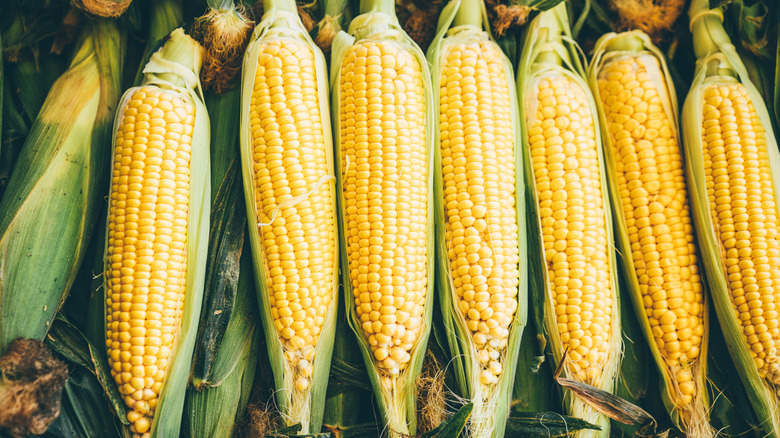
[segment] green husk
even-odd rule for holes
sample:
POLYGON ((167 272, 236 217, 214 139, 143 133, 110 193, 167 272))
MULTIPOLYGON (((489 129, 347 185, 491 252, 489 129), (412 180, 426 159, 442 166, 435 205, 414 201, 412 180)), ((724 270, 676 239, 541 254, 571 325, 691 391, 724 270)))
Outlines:
MULTIPOLYGON (((408 50, 420 63, 425 90, 426 112, 426 139, 428 163, 428 201, 427 212, 428 218, 427 245, 428 251, 427 274, 427 287, 423 326, 411 353, 411 359, 407 367, 396 377, 387 377, 390 387, 380 384, 380 373, 363 332, 355 307, 350 276, 345 274, 343 279, 347 320, 355 333, 371 380, 381 417, 387 425, 386 430, 390 436, 415 434, 416 428, 416 379, 420 372, 431 327, 434 271, 434 193, 433 189, 434 169, 433 125, 434 113, 429 67, 424 55, 419 48, 403 30, 395 14, 395 3, 391 0, 361 0, 360 14, 351 21, 348 32, 340 31, 334 39, 331 51, 331 67, 332 109, 334 125, 334 137, 336 144, 336 165, 338 169, 345 169, 346 163, 342 154, 340 142, 340 73, 343 60, 354 44, 366 41, 390 41, 408 50)), ((339 172, 338 186, 340 217, 345 218, 343 175, 339 172)), ((346 244, 341 245, 341 272, 349 273, 346 244)), ((346 236, 345 225, 342 220, 340 224, 340 236, 346 236)))
MULTIPOLYGON (((333 216, 333 226, 337 227, 335 186, 330 179, 335 179, 328 107, 328 78, 325 58, 304 27, 297 12, 295 2, 291 0, 264 0, 264 16, 252 35, 243 60, 241 94, 241 146, 243 178, 257 293, 271 366, 273 370, 277 404, 285 425, 301 424, 303 433, 317 433, 321 427, 326 397, 327 384, 335 333, 338 302, 338 270, 334 265, 330 303, 316 346, 312 375, 309 379, 309 386, 304 390, 298 390, 295 382, 302 373, 297 361, 285 359, 285 347, 273 321, 270 300, 270 279, 267 272, 259 226, 261 221, 257 216, 257 204, 253 164, 253 150, 250 120, 250 107, 259 54, 264 43, 279 39, 286 39, 307 45, 314 54, 320 112, 320 120, 324 138, 330 180, 323 180, 330 188, 333 216)), ((338 253, 338 237, 334 234, 334 262, 338 253)))
MULTIPOLYGON (((339 365, 344 364, 349 367, 350 373, 345 373, 342 377, 354 379, 356 374, 352 370, 363 372, 361 354, 356 341, 347 322, 345 313, 341 312, 337 317, 332 360, 328 390, 323 419, 323 429, 328 430, 353 426, 357 424, 360 411, 359 407, 371 404, 369 398, 370 385, 367 375, 365 377, 366 391, 361 391, 357 386, 341 382, 336 376, 335 372, 339 370, 339 365)), ((339 308, 343 308, 345 296, 339 291, 339 308)))
POLYGON ((337 32, 341 31, 344 25, 349 23, 352 17, 349 5, 349 0, 324 0, 324 13, 322 18, 315 26, 310 33, 314 39, 315 42, 326 55, 330 53, 332 42, 337 32))
POLYGON ((115 24, 105 21, 87 23, 70 67, 53 85, 22 149, 0 206, 0 251, 2 258, 0 265, 0 352, 15 338, 19 336, 42 339, 73 281, 83 258, 99 212, 107 174, 111 123, 119 93, 123 39, 115 24))
POLYGON ((59 57, 48 54, 40 56, 36 59, 25 59, 6 65, 4 73, 2 109, 3 113, 2 142, 0 149, 0 199, 5 190, 17 159, 32 125, 36 118, 52 85, 68 65, 63 65, 59 57))
POLYGON ((235 86, 223 95, 207 94, 206 99, 213 134, 211 152, 212 186, 219 188, 213 192, 209 254, 204 301, 193 363, 192 383, 188 389, 185 408, 188 436, 232 437, 238 421, 243 417, 251 392, 259 355, 261 336, 253 280, 253 273, 249 242, 246 238, 246 218, 240 169, 240 157, 238 149, 238 122, 240 90, 235 86))
POLYGON ((767 147, 775 194, 780 193, 780 158, 770 116, 758 91, 751 81, 745 67, 722 27, 723 16, 720 8, 710 11, 707 0, 694 0, 689 11, 697 61, 693 83, 683 106, 682 121, 685 156, 688 163, 686 175, 691 192, 691 197, 698 240, 709 288, 725 340, 756 415, 768 438, 780 435, 780 408, 777 395, 778 388, 760 377, 731 301, 731 294, 722 257, 723 250, 710 213, 710 206, 706 186, 702 144, 702 118, 704 90, 711 84, 724 83, 743 83, 766 132, 767 147))
POLYGON ((140 84, 143 79, 143 69, 150 56, 161 46, 161 40, 183 22, 183 14, 181 0, 156 0, 149 3, 149 31, 143 55, 142 61, 139 65, 133 84, 136 85, 140 84))
POLYGON ((513 438, 544 438, 563 437, 570 436, 574 432, 582 430, 591 430, 598 431, 599 427, 577 418, 565 416, 555 412, 541 412, 537 413, 523 412, 513 412, 507 421, 506 436, 513 438))
POLYGON ((62 395, 62 405, 60 414, 43 437, 60 438, 73 438, 90 436, 106 438, 119 438, 119 432, 113 414, 103 396, 103 389, 94 375, 84 368, 79 366, 72 366, 73 370, 69 374, 68 379, 65 383, 62 395))
MULTIPOLYGON (((509 411, 521 337, 527 318, 527 290, 525 202, 525 192, 517 95, 510 92, 510 100, 515 150, 515 193, 518 240, 520 259, 520 280, 516 291, 518 304, 509 333, 509 340, 500 360, 503 369, 496 384, 486 385, 479 380, 484 367, 479 362, 477 348, 466 320, 457 305, 459 299, 456 293, 450 267, 447 242, 444 238, 446 217, 444 209, 444 198, 439 129, 435 130, 435 180, 437 243, 439 298, 449 345, 454 362, 458 384, 473 406, 468 428, 471 436, 501 438, 504 434, 504 427, 509 411)), ((490 35, 488 19, 484 4, 481 0, 453 0, 443 9, 439 22, 437 34, 430 46, 428 59, 432 67, 432 88, 434 101, 438 103, 442 69, 445 65, 448 51, 452 45, 479 43, 486 40, 495 43, 490 35)), ((514 73, 510 62, 505 56, 503 60, 508 89, 514 89, 514 73)), ((435 107, 436 127, 440 116, 436 105, 435 107)), ((495 44, 495 49, 500 52, 500 48, 495 44)))
MULTIPOLYGON (((585 73, 579 50, 571 36, 565 2, 549 10, 541 13, 531 22, 525 36, 525 43, 519 66, 517 83, 519 96, 521 132, 528 133, 528 120, 535 115, 531 106, 536 101, 535 90, 538 79, 549 74, 564 75, 573 80, 582 87, 588 97, 595 125, 598 125, 596 105, 585 80, 585 73)), ((531 284, 543 283, 545 287, 531 290, 531 307, 539 325, 542 348, 549 348, 556 366, 562 360, 564 349, 557 326, 554 305, 554 297, 547 276, 546 262, 541 239, 541 225, 537 210, 538 203, 536 187, 530 159, 528 136, 523 135, 523 147, 527 185, 534 201, 528 220, 536 226, 532 234, 538 237, 529 239, 529 254, 537 258, 530 264, 532 274, 542 278, 531 279, 531 284)), ((622 344, 620 328, 619 291, 611 225, 611 210, 608 198, 605 167, 599 130, 595 129, 602 180, 601 184, 611 270, 611 281, 613 292, 610 349, 607 355, 602 375, 591 384, 598 388, 612 393, 620 365, 622 344)), ((609 419, 578 397, 567 391, 564 398, 568 413, 600 427, 602 432, 578 432, 577 437, 592 436, 609 437, 609 419)), ((574 375, 564 365, 563 370, 564 377, 573 379, 574 375)))
MULTIPOLYGON (((230 438, 233 434, 238 420, 243 417, 251 393, 259 357, 261 336, 252 276, 252 268, 249 243, 245 242, 241 258, 241 267, 238 280, 236 302, 230 321, 225 329, 222 348, 210 353, 214 355, 213 360, 214 380, 206 382, 207 386, 200 391, 192 387, 188 388, 185 409, 187 417, 188 435, 192 437, 204 436, 230 438)), ((235 175, 237 180, 239 176, 236 171, 235 175)))
MULTIPOLYGON (((708 385, 713 398, 710 416, 712 425, 726 436, 761 436, 759 424, 752 409, 746 390, 740 379, 736 378, 737 372, 730 355, 719 324, 710 324, 710 330, 709 337, 710 341, 708 358, 707 373, 708 385)), ((711 301, 710 302, 711 312, 715 312, 711 301)))
MULTIPOLYGON (((208 245, 210 194, 209 133, 210 129, 208 113, 203 100, 198 74, 202 59, 203 48, 180 28, 173 31, 163 47, 152 55, 144 70, 144 80, 141 86, 154 86, 179 95, 183 100, 187 100, 194 104, 196 117, 192 140, 190 164, 190 195, 188 212, 185 298, 180 329, 171 351, 163 385, 151 425, 150 433, 153 438, 179 436, 187 384, 189 377, 203 295, 208 245)), ((123 110, 127 102, 138 87, 134 87, 127 90, 121 100, 114 124, 114 135, 110 144, 116 144, 115 133, 122 122, 123 110)), ((105 256, 104 272, 108 271, 108 261, 105 256)), ((108 293, 105 282, 104 293, 108 293)), ((114 166, 112 154, 111 169, 114 166)))
POLYGON ((705 387, 707 345, 708 306, 706 300, 702 304, 702 323, 705 327, 698 357, 694 362, 683 367, 691 370, 697 390, 690 404, 685 404, 682 400, 683 395, 677 386, 676 369, 680 365, 673 365, 667 362, 655 341, 645 307, 642 293, 634 262, 624 209, 618 185, 617 162, 620 158, 616 155, 606 115, 599 92, 598 81, 600 72, 609 62, 630 56, 640 63, 645 63, 648 73, 652 77, 667 116, 680 144, 676 91, 663 54, 652 42, 649 36, 638 30, 619 34, 611 33, 603 35, 596 43, 593 59, 588 73, 591 89, 597 102, 602 133, 615 228, 627 287, 622 290, 630 296, 643 333, 647 341, 664 383, 661 387, 662 396, 667 410, 678 427, 690 437, 712 437, 716 432, 709 426, 707 413, 709 403, 705 387), (657 63, 657 68, 652 62, 653 58, 657 63))
MULTIPOLYGON (((545 363, 544 348, 540 348, 536 319, 533 315, 528 320, 519 347, 517 362, 516 373, 512 395, 511 412, 544 412, 549 411, 556 407, 560 406, 560 401, 555 398, 557 394, 552 384, 552 369, 545 363)), ((529 307, 529 301, 517 305, 529 307)), ((534 272, 529 269, 529 277, 534 272)), ((528 290, 534 290, 532 286, 528 290)))
MULTIPOLYGON (((126 411, 120 394, 113 383, 109 366, 102 347, 95 346, 81 331, 61 314, 58 314, 53 323, 52 328, 45 338, 46 343, 52 350, 72 364, 82 367, 94 375, 102 389, 101 403, 120 419, 121 423, 128 424, 125 415, 126 411)), ((74 410, 78 412, 97 408, 75 398, 71 403, 74 410)))
POLYGON ((768 105, 774 100, 774 69, 775 65, 767 62, 758 57, 753 53, 741 47, 736 47, 739 56, 746 68, 750 80, 759 92, 763 101, 767 104, 766 108, 773 122, 774 129, 777 130, 777 119, 773 105, 768 105))
MULTIPOLYGON (((238 153, 238 121, 240 94, 236 88, 221 96, 217 96, 212 93, 207 94, 206 101, 213 133, 210 151, 211 171, 211 185, 217 189, 212 191, 209 240, 209 263, 207 267, 205 288, 191 378, 193 387, 200 390, 208 386, 217 386, 224 377, 224 370, 219 370, 216 364, 218 357, 236 355, 238 351, 230 352, 231 348, 223 349, 223 345, 231 346, 242 345, 256 333, 254 320, 241 324, 245 339, 225 339, 227 329, 236 325, 238 321, 246 319, 247 315, 233 315, 239 303, 243 298, 238 295, 247 293, 244 279, 244 289, 238 289, 241 278, 240 262, 244 255, 246 227, 246 215, 244 207, 242 184, 240 177, 240 157, 238 153)), ((249 270, 243 276, 250 275, 249 270)), ((247 260, 252 256, 246 255, 247 260)))

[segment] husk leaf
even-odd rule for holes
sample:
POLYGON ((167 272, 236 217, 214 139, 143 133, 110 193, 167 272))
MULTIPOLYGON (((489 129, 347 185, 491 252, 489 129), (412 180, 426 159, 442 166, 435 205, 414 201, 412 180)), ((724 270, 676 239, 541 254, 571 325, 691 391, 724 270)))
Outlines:
POLYGON ((111 122, 119 93, 123 37, 113 23, 105 21, 91 22, 84 30, 69 69, 54 83, 22 149, 0 206, 0 339, 0 352, 17 336, 43 339, 75 278, 87 248, 99 212, 107 170, 111 122))

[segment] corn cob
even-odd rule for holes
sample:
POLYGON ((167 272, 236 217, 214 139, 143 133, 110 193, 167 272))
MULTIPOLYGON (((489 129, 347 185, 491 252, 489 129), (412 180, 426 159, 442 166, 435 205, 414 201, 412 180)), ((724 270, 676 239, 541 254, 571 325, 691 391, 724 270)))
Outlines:
POLYGON ((177 28, 162 48, 154 54, 145 68, 143 85, 127 90, 117 112, 109 203, 105 265, 106 319, 106 344, 111 372, 128 407, 127 418, 134 436, 177 436, 199 316, 206 265, 210 188, 208 145, 209 141, 208 115, 196 88, 200 89, 198 76, 203 48, 177 28))
MULTIPOLYGON (((571 38, 564 2, 536 17, 528 29, 518 74, 518 85, 526 169, 533 198, 534 220, 540 237, 534 242, 543 256, 533 266, 545 279, 544 326, 556 362, 561 360, 564 350, 569 349, 563 373, 569 377, 607 391, 612 391, 620 360, 620 334, 616 272, 614 265, 609 203, 607 197, 600 137, 595 103, 583 78, 584 72, 575 44, 571 38)), ((571 415, 602 426, 601 436, 609 437, 609 420, 570 394, 566 400, 571 415)))
POLYGON ((0 353, 17 337, 44 338, 56 313, 73 283, 87 248, 94 226, 98 219, 103 185, 108 174, 108 154, 106 144, 110 138, 112 112, 120 94, 121 63, 124 39, 114 24, 109 22, 90 22, 82 33, 69 68, 52 86, 23 146, 0 207, 0 340, 0 353))
POLYGON ((632 298, 643 328, 664 381, 663 393, 666 406, 678 425, 689 437, 714 436, 707 420, 706 393, 704 385, 706 348, 706 306, 698 265, 692 220, 689 206, 677 122, 676 94, 662 54, 642 31, 620 34, 608 33, 598 40, 589 73, 591 87, 598 102, 617 233, 632 298))
POLYGON ((261 309, 283 420, 289 425, 301 423, 303 433, 318 433, 321 425, 334 336, 338 285, 338 259, 336 201, 330 123, 327 101, 328 89, 325 59, 306 31, 297 14, 295 2, 290 0, 266 0, 264 4, 265 12, 253 35, 245 56, 242 80, 242 114, 241 145, 245 193, 250 224, 254 224, 258 231, 250 233, 261 309))
POLYGON ((348 33, 339 32, 334 40, 332 51, 333 114, 339 166, 343 244, 342 263, 349 323, 356 332, 380 409, 390 434, 410 434, 415 432, 415 381, 421 369, 430 326, 433 264, 432 151, 432 101, 428 66, 421 51, 402 30, 395 15, 393 0, 363 0, 361 4, 361 15, 352 20, 348 33))
POLYGON ((439 278, 442 290, 439 296, 461 387, 475 405, 469 421, 470 437, 502 437, 509 406, 521 334, 527 318, 525 276, 525 235, 524 190, 519 148, 519 125, 516 95, 509 92, 514 86, 513 69, 499 47, 482 28, 488 17, 481 0, 453 0, 444 8, 436 36, 427 55, 433 69, 434 100, 439 102, 437 142, 437 228, 441 238, 438 247, 440 263, 439 278))
POLYGON ((780 156, 767 109, 722 26, 723 17, 721 9, 710 10, 708 1, 693 0, 689 13, 697 64, 693 82, 683 108, 683 137, 688 170, 687 175, 694 211, 699 212, 694 218, 708 285, 727 344, 757 417, 764 421, 761 426, 768 436, 778 436, 780 429, 780 407, 777 400, 780 387, 780 363, 777 350, 780 345, 780 323, 778 319, 776 290, 779 284, 780 252, 776 237, 779 229, 777 195, 780 185, 780 156))

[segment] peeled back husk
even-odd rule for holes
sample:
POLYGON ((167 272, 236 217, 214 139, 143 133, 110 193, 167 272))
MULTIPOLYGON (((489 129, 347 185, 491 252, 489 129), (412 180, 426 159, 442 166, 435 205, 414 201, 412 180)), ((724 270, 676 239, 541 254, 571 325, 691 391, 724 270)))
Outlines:
MULTIPOLYGON (((705 328, 697 359, 688 363, 681 363, 666 359, 655 340, 645 305, 636 268, 623 205, 618 184, 618 157, 613 140, 613 136, 610 132, 606 113, 602 108, 599 112, 614 219, 615 232, 621 252, 627 288, 621 289, 630 296, 641 327, 664 383, 661 390, 666 409, 678 427, 693 437, 703 437, 712 436, 714 432, 709 426, 707 413, 708 399, 705 384, 706 375, 708 304, 705 300, 698 303, 702 310, 701 321, 705 328), (675 374, 690 371, 695 387, 695 392, 690 402, 685 402, 675 374)), ((663 54, 652 42, 649 36, 640 30, 618 34, 612 33, 604 35, 598 40, 594 49, 594 55, 589 71, 589 79, 592 91, 600 108, 604 105, 600 96, 598 81, 603 68, 612 62, 628 59, 643 66, 659 93, 666 93, 659 96, 665 114, 677 139, 677 147, 682 149, 678 124, 678 107, 674 85, 663 54)))
MULTIPOLYGON (((200 45, 178 28, 172 32, 163 47, 153 54, 144 69, 144 79, 141 86, 128 89, 121 99, 116 115, 111 145, 116 144, 116 133, 123 124, 124 109, 132 96, 140 87, 154 87, 177 95, 184 101, 188 101, 195 106, 195 117, 190 160, 190 180, 188 208, 184 303, 178 331, 175 335, 163 382, 149 432, 152 438, 178 436, 180 431, 187 384, 190 376, 192 357, 197 334, 202 301, 207 259, 211 189, 209 155, 210 124, 198 76, 203 53, 200 45)), ((110 227, 106 226, 106 255, 110 237, 110 227)), ((109 257, 105 257, 104 272, 109 272, 109 257)), ((104 293, 109 294, 107 283, 103 284, 104 293)), ((114 167, 114 154, 112 156, 110 168, 114 167)), ((113 150, 105 144, 104 149, 113 150)))
POLYGON ((420 65, 425 97, 425 128, 427 183, 427 228, 426 239, 427 255, 426 272, 427 284, 420 333, 412 347, 407 368, 391 379, 389 385, 380 384, 381 375, 357 314, 352 282, 349 275, 348 252, 346 243, 342 238, 341 253, 341 269, 344 274, 343 279, 347 320, 355 333, 374 391, 381 418, 380 423, 388 425, 386 429, 391 436, 414 434, 416 429, 416 399, 417 395, 416 380, 421 370, 431 326, 434 270, 434 198, 433 185, 434 145, 433 122, 434 118, 430 74, 425 56, 419 48, 403 30, 394 12, 395 5, 392 0, 361 0, 361 14, 353 19, 347 32, 339 31, 333 41, 331 49, 331 76, 333 132, 336 154, 336 168, 340 170, 338 174, 338 186, 340 225, 340 236, 346 236, 346 212, 344 192, 344 176, 341 170, 357 164, 346 162, 341 150, 340 137, 340 81, 342 64, 346 56, 354 45, 364 42, 388 41, 408 51, 420 65))

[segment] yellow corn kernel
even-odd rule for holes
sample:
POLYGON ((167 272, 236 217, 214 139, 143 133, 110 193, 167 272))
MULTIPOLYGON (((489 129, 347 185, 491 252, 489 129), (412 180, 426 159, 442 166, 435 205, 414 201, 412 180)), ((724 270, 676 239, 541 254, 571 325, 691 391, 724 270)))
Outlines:
POLYGON ((681 151, 677 138, 674 121, 670 118, 664 100, 668 93, 664 82, 652 79, 660 76, 661 69, 657 59, 651 55, 622 57, 608 63, 599 71, 598 88, 607 122, 615 162, 618 187, 631 246, 631 253, 646 312, 656 344, 675 375, 681 390, 683 403, 690 403, 693 395, 690 366, 698 358, 704 329, 702 283, 698 270, 696 250, 681 151))
POLYGON ((179 331, 186 289, 187 235, 190 182, 190 159, 195 117, 195 105, 179 93, 162 90, 154 86, 145 86, 134 90, 122 111, 116 139, 109 206, 106 283, 107 291, 106 343, 112 375, 130 410, 127 415, 133 433, 142 434, 148 431, 174 344, 174 337, 179 331))
POLYGON ((508 86, 503 58, 496 45, 488 40, 466 44, 455 44, 450 47, 441 70, 440 91, 440 136, 446 221, 445 226, 450 270, 458 300, 456 304, 470 329, 477 348, 482 369, 481 381, 486 385, 496 383, 503 367, 500 359, 508 343, 509 329, 518 306, 519 261, 518 224, 515 200, 515 151, 508 86))
POLYGON ((340 137, 346 221, 346 238, 350 277, 357 315, 380 372, 386 377, 395 376, 407 367, 411 351, 419 336, 424 323, 424 307, 427 290, 427 205, 428 187, 425 120, 425 98, 421 66, 411 52, 392 41, 375 42, 365 41, 353 45, 342 62, 340 81, 340 137))
POLYGON ((547 74, 537 81, 535 114, 529 114, 528 132, 531 158, 550 286, 553 292, 556 318, 564 349, 569 348, 568 360, 572 373, 587 384, 600 375, 605 364, 611 338, 613 296, 610 273, 610 259, 594 120, 585 90, 571 78, 557 74, 547 74))
POLYGON ((272 317, 289 360, 296 370, 296 387, 302 391, 309 387, 310 372, 306 375, 307 366, 297 366, 313 362, 315 350, 333 294, 335 224, 333 218, 331 191, 328 182, 327 150, 321 121, 314 53, 306 44, 290 39, 276 39, 261 45, 251 98, 250 119, 257 215, 263 251, 272 317))
POLYGON ((780 329, 778 317, 776 292, 780 287, 780 246, 777 241, 779 224, 774 189, 767 148, 766 132, 744 85, 736 82, 709 85, 704 92, 702 134, 705 176, 711 216, 720 242, 724 265, 727 271, 731 300, 760 375, 776 384, 780 383, 780 364, 777 351, 780 344, 780 329))

